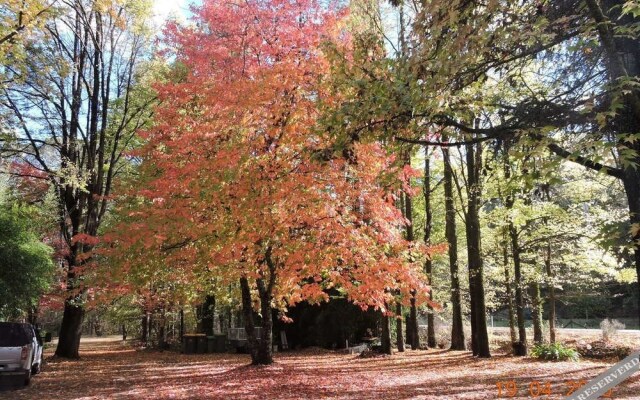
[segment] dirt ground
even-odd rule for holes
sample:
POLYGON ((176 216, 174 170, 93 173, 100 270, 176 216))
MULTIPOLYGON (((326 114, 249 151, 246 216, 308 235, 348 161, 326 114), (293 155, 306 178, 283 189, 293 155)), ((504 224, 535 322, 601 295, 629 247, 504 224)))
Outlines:
MULTIPOLYGON (((29 387, 20 389, 3 387, 0 392, 0 399, 73 399, 78 400, 101 399, 491 399, 504 398, 527 399, 561 399, 574 386, 597 375, 613 363, 582 360, 578 362, 543 362, 497 354, 489 360, 474 359, 469 352, 438 350, 421 350, 395 354, 391 357, 363 358, 353 355, 317 349, 277 353, 275 365, 264 367, 250 367, 248 355, 226 354, 185 355, 169 351, 161 352, 137 350, 115 338, 82 340, 80 361, 48 359, 41 374, 34 377, 29 387)), ((640 399, 640 372, 614 390, 611 399, 640 399)), ((46 355, 50 357, 53 349, 49 348, 46 355)))

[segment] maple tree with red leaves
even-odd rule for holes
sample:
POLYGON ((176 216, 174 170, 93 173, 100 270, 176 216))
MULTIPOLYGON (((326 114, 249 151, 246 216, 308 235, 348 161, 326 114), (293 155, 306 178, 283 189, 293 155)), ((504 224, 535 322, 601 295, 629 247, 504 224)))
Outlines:
MULTIPOLYGON (((401 234, 405 221, 392 196, 413 171, 397 166, 378 143, 351 142, 343 149, 317 125, 318 101, 324 94, 321 81, 327 65, 319 45, 337 30, 340 13, 309 0, 292 3, 284 1, 251 1, 241 4, 212 0, 195 9, 194 25, 169 25, 165 32, 180 78, 156 86, 161 101, 153 128, 143 134, 147 142, 142 151, 141 180, 133 194, 145 200, 131 207, 124 223, 104 238, 114 244, 108 252, 123 255, 122 267, 108 276, 116 282, 131 276, 148 277, 157 271, 158 260, 169 267, 166 274, 194 287, 216 278, 223 284, 240 282, 247 335, 254 365, 272 363, 272 307, 283 311, 301 301, 317 302, 329 300, 327 289, 338 290, 362 308, 373 307, 387 313, 387 306, 401 297, 408 300, 413 289, 419 294, 418 302, 425 302, 428 291, 421 266, 428 249, 419 244, 407 242, 401 234), (262 318, 262 337, 256 338, 252 308, 259 308, 262 318), (142 262, 139 254, 147 254, 142 262)), ((144 277, 132 286, 149 283, 144 277)))

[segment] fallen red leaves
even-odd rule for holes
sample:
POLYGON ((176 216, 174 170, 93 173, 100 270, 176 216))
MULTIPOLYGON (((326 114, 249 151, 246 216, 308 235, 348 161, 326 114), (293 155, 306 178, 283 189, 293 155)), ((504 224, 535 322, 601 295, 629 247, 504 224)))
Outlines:
MULTIPOLYGON (((186 355, 170 352, 137 351, 113 339, 84 341, 81 347, 82 360, 78 361, 49 360, 41 375, 35 376, 30 387, 20 390, 0 392, 0 398, 17 399, 74 399, 78 400, 109 399, 493 399, 498 398, 497 382, 515 380, 518 390, 517 399, 535 398, 529 393, 531 382, 550 383, 552 395, 538 398, 562 399, 568 389, 567 382, 593 378, 611 363, 589 361, 548 363, 499 355, 489 360, 474 360, 468 352, 452 352, 441 350, 409 351, 386 358, 360 358, 356 355, 314 349, 309 351, 278 353, 275 365, 264 367, 248 366, 250 356, 230 354, 186 355)), ((640 376, 636 375, 614 391, 613 399, 637 399, 640 392, 640 376)))

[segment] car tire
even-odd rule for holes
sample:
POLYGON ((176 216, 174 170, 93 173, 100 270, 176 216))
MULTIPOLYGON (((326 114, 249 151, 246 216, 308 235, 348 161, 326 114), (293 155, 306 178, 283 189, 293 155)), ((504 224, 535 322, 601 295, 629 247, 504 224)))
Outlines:
POLYGON ((41 359, 40 362, 36 364, 33 365, 31 369, 31 373, 32 375, 36 375, 40 373, 41 369, 41 365, 42 361, 41 359))
POLYGON ((26 371, 25 376, 24 382, 24 386, 28 386, 30 384, 31 380, 31 369, 30 369, 26 371))

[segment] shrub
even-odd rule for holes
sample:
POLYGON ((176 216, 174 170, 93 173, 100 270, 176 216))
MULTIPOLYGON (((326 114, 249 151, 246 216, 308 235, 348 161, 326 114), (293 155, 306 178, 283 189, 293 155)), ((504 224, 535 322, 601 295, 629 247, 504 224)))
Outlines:
POLYGON ((611 340, 617 333, 621 329, 625 329, 625 325, 617 320, 611 320, 607 318, 600 323, 600 327, 602 331, 602 336, 604 341, 607 342, 611 340))
POLYGON ((566 347, 560 343, 555 343, 553 344, 541 344, 535 345, 531 351, 531 356, 538 359, 547 360, 562 361, 566 360, 577 361, 579 357, 578 353, 576 350, 566 347))

